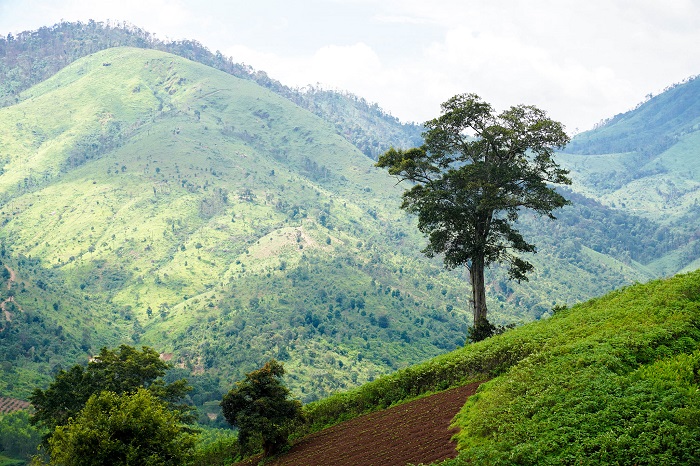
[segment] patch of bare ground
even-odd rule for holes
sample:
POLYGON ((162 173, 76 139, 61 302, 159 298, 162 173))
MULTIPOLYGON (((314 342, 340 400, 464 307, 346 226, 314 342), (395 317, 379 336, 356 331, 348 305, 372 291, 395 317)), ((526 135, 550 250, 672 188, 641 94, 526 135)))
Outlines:
MULTIPOLYGON (((272 461, 267 461, 265 465, 286 466, 403 466, 410 464, 428 463, 456 457, 457 453, 452 437, 456 431, 450 428, 451 421, 464 404, 467 398, 476 392, 479 382, 456 388, 377 412, 362 416, 310 435, 297 442, 287 453, 272 461)), ((257 457, 236 464, 240 466, 256 466, 261 458, 257 457)))
POLYGON ((0 414, 6 413, 10 413, 15 411, 27 409, 30 407, 30 403, 26 401, 16 399, 7 397, 0 397, 0 414))

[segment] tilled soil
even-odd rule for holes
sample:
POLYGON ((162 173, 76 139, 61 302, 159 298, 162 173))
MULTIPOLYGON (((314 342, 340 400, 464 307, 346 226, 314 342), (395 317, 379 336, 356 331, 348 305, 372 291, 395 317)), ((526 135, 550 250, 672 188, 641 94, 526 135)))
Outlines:
MULTIPOLYGON (((284 456, 265 464, 279 466, 404 466, 409 463, 415 464, 432 462, 457 457, 457 452, 451 438, 456 430, 450 428, 451 421, 464 404, 467 398, 475 393, 479 383, 473 383, 381 411, 362 416, 313 434, 299 441, 284 456)), ((244 465, 256 465, 260 458, 255 458, 239 464, 244 465)))

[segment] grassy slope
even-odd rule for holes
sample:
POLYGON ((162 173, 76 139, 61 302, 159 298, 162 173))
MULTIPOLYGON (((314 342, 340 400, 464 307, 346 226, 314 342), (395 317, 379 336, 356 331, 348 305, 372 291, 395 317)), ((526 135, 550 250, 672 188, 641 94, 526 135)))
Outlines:
MULTIPOLYGON (((116 48, 82 59, 22 95, 21 103, 0 110, 0 185, 3 261, 17 272, 15 316, 7 340, 15 371, 0 376, 0 390, 22 397, 54 370, 81 360, 101 346, 144 342, 173 355, 181 376, 201 375, 195 402, 214 401, 237 379, 272 356, 284 360, 291 374, 289 384, 297 395, 308 401, 462 345, 468 320, 464 271, 444 272, 437 260, 427 261, 418 251, 422 243, 411 220, 398 210, 401 187, 319 118, 257 85, 171 55, 142 49, 116 48)), ((528 321, 539 317, 557 303, 575 302, 649 275, 630 261, 621 263, 585 252, 579 231, 545 221, 548 233, 535 239, 542 252, 533 258, 538 270, 529 283, 511 284, 498 269, 489 278, 490 313, 494 322, 528 321)), ((541 233, 543 221, 532 219, 528 231, 541 233)))
POLYGON ((559 312, 550 319, 526 325, 499 336, 438 357, 350 391, 306 406, 311 430, 397 403, 415 396, 476 380, 494 378, 469 399, 453 424, 461 429, 458 435, 460 458, 444 464, 689 464, 697 460, 700 448, 700 271, 629 287, 559 312))
POLYGON ((573 181, 573 189, 617 211, 644 218, 658 225, 658 234, 664 235, 666 231, 678 236, 670 241, 675 245, 661 252, 654 258, 643 263, 646 269, 655 275, 667 276, 682 271, 692 270, 699 251, 696 227, 700 214, 698 203, 700 195, 700 168, 698 154, 700 139, 700 107, 697 100, 700 95, 700 79, 694 78, 670 88, 640 105, 634 110, 618 115, 600 127, 576 136, 560 156, 561 163, 570 170, 573 181))
MULTIPOLYGON (((452 294, 429 296, 421 276, 434 275, 437 289, 461 287, 459 280, 439 273, 438 265, 415 262, 416 246, 402 239, 409 230, 406 218, 395 210, 399 189, 365 157, 314 116, 258 86, 160 52, 116 48, 75 63, 55 77, 28 91, 25 101, 0 112, 4 174, 0 179, 6 204, 3 209, 3 241, 12 253, 3 260, 19 270, 24 293, 16 296, 24 311, 37 310, 53 318, 71 340, 86 340, 86 349, 133 339, 156 346, 196 373, 216 367, 227 377, 213 395, 226 388, 232 368, 237 378, 266 358, 286 354, 301 379, 291 383, 299 394, 312 378, 315 383, 304 398, 369 378, 390 368, 422 359, 463 342, 466 318, 458 304, 450 319, 414 321, 458 299, 452 294), (28 257, 41 260, 45 289, 36 289, 36 270, 19 266, 28 257), (382 313, 390 316, 387 329, 376 324, 382 313), (248 188, 253 196, 246 200, 240 195, 248 188), (367 310, 354 304, 361 297, 367 310), (384 348, 375 349, 379 341, 388 341, 384 348), (413 352, 403 350, 411 340, 413 352), (411 324, 410 334, 399 336, 411 324), (91 313, 77 311, 87 305, 91 313), (316 296, 321 288, 328 296, 316 296)), ((54 365, 72 363, 71 359, 50 361, 54 353, 41 356, 45 373, 54 365)), ((12 385, 24 397, 34 380, 12 385)))

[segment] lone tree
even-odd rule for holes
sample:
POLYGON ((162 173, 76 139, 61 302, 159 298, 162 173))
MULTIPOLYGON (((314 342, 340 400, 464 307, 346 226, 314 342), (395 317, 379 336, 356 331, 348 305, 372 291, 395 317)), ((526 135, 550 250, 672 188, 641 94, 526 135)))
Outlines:
POLYGON ((294 423, 302 418, 301 405, 300 401, 288 399, 290 392, 284 385, 281 379, 284 373, 283 365, 272 358, 262 368, 247 374, 245 380, 236 383, 236 387, 227 393, 223 398, 221 404, 223 415, 230 424, 239 428, 238 443, 243 453, 250 453, 254 448, 251 444, 258 433, 261 437, 264 456, 270 456, 281 452, 288 444, 288 433, 294 423))
POLYGON ((536 253, 536 247, 525 240, 514 226, 522 207, 553 219, 552 211, 570 203, 550 185, 569 184, 568 171, 560 168, 553 159, 554 149, 564 147, 569 140, 560 123, 549 119, 543 111, 533 106, 515 106, 497 115, 491 106, 474 94, 460 94, 443 103, 441 116, 425 123, 424 145, 404 151, 391 149, 381 156, 376 165, 386 169, 401 181, 407 180, 415 184, 404 192, 401 208, 418 215, 418 229, 428 237, 429 243, 423 252, 430 257, 442 253, 447 269, 465 265, 470 273, 474 325, 470 330, 470 340, 477 341, 492 335, 495 328, 488 321, 485 294, 484 270, 493 262, 509 265, 509 277, 518 281, 527 280, 526 274, 534 267, 516 253, 536 253))

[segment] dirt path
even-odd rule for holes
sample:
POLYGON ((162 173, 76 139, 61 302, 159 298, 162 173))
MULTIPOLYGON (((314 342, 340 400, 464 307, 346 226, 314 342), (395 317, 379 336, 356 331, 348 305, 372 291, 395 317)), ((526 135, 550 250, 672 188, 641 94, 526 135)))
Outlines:
MULTIPOLYGON (((0 303, 0 309, 4 315, 6 321, 11 322, 12 320, 12 315, 6 308, 6 304, 9 302, 14 302, 14 297, 9 297, 0 303)), ((6 265, 4 265, 5 269, 9 272, 10 276, 7 282, 7 290, 10 290, 12 286, 16 281, 16 272, 12 269, 6 265)))
MULTIPOLYGON (((455 431, 450 428, 451 421, 464 404, 467 398, 475 392, 480 383, 475 383, 357 418, 313 434, 294 445, 288 453, 276 460, 264 464, 280 466, 404 466, 409 463, 415 464, 432 462, 456 457, 457 452, 451 438, 455 431)), ((259 458, 237 464, 241 465, 256 465, 259 458)))
POLYGON ((12 269, 6 265, 4 267, 7 269, 10 274, 9 281, 8 279, 7 286, 7 290, 11 289, 12 284, 16 282, 16 272, 12 269))
POLYGON ((14 297, 10 297, 0 303, 0 309, 4 314, 5 320, 9 322, 13 321, 12 320, 12 314, 6 308, 6 304, 9 302, 14 302, 14 297))

